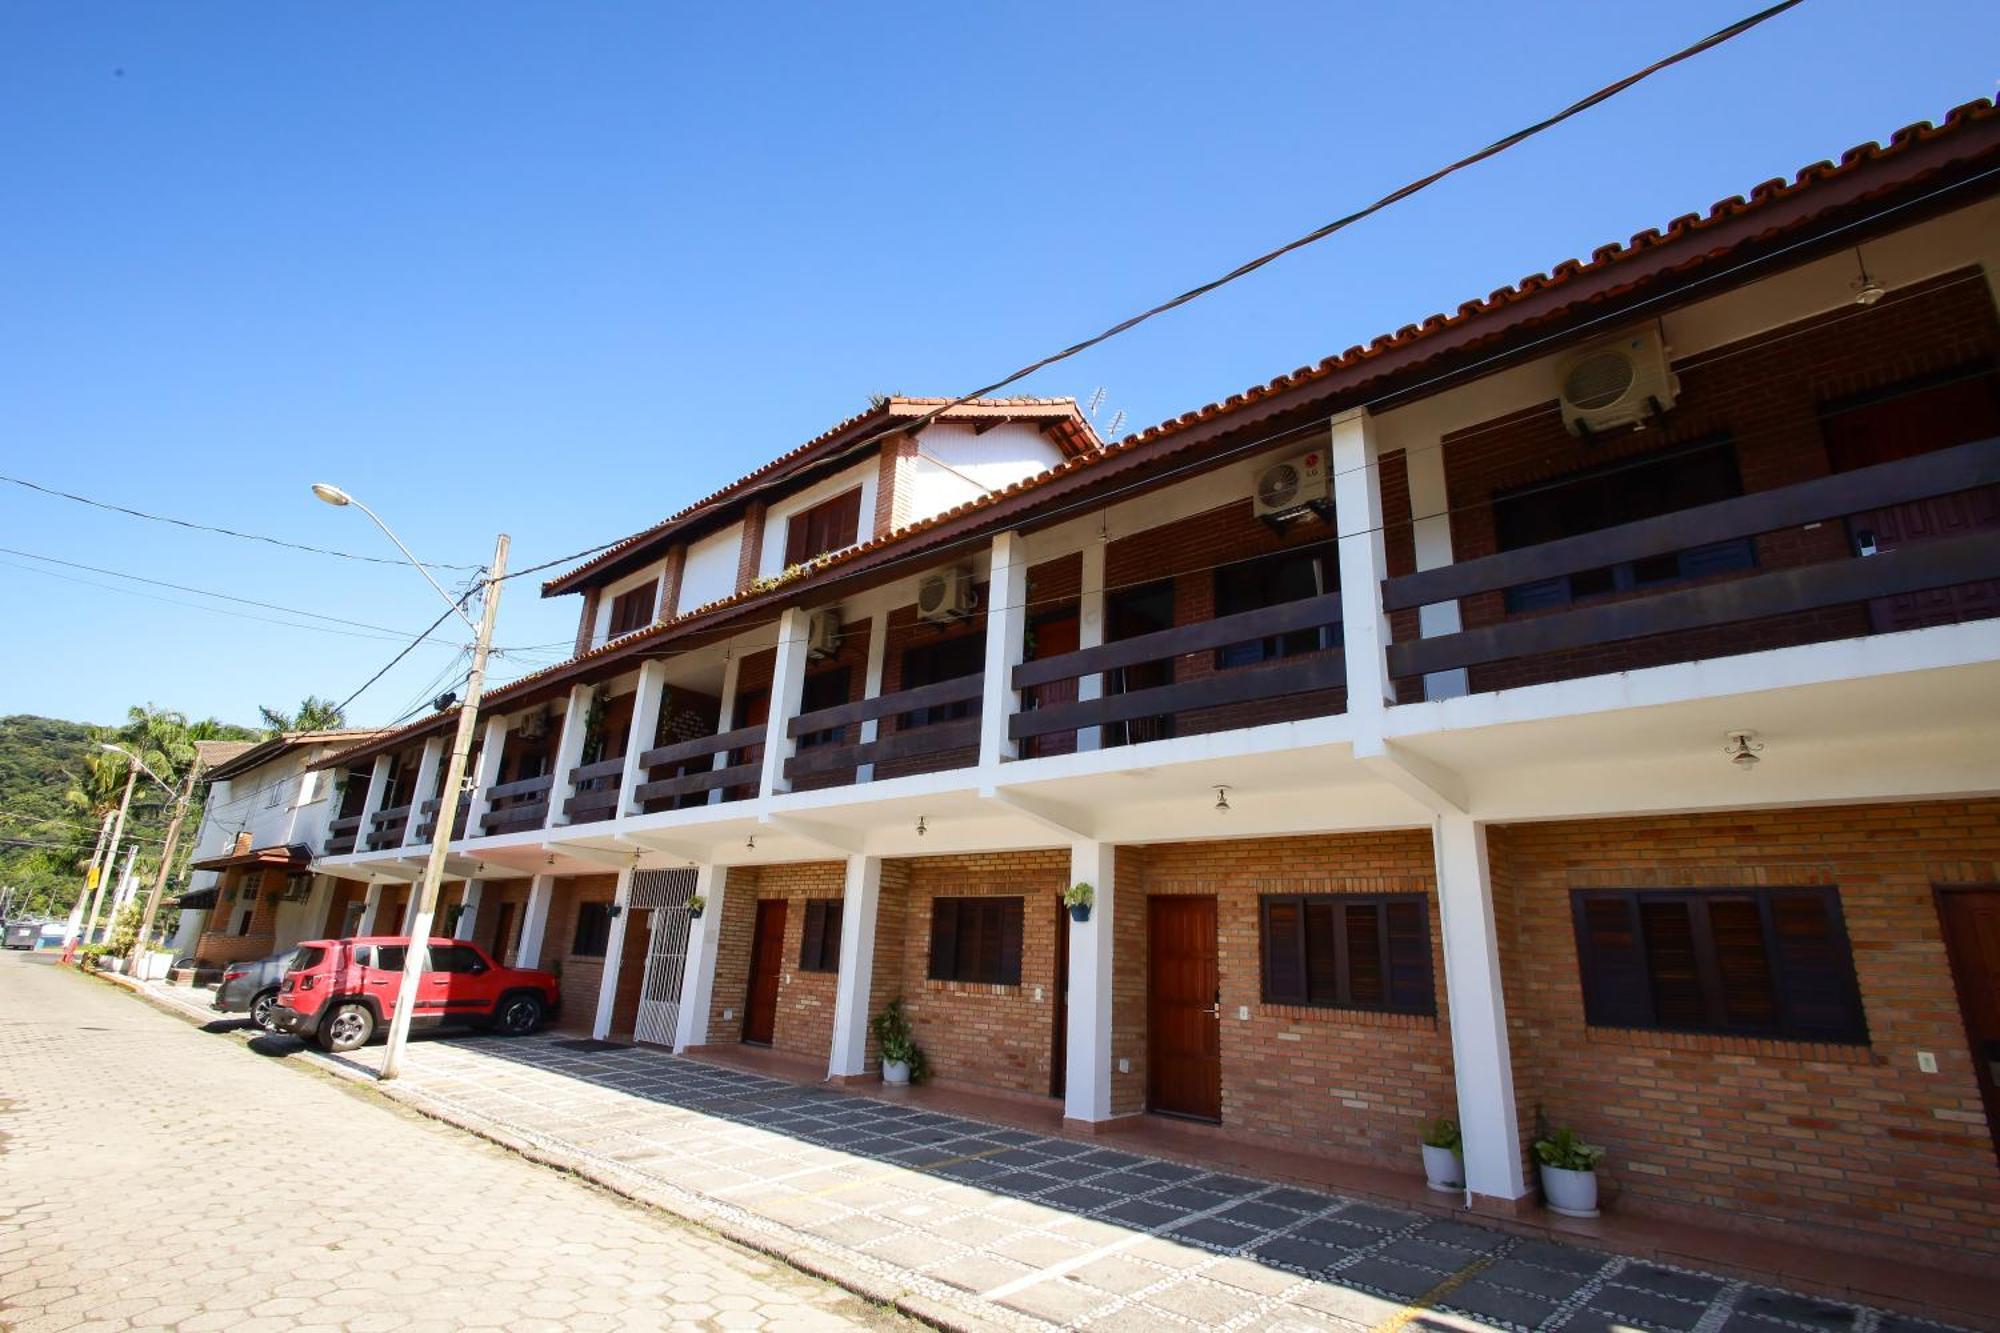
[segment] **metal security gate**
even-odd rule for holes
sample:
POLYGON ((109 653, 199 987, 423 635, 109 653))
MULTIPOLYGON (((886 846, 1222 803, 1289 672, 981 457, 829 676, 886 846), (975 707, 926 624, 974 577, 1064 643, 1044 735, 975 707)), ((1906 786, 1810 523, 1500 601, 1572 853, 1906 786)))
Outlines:
POLYGON ((634 1034, 637 1041, 672 1047, 676 1039, 690 927, 687 903, 695 888, 696 871, 689 869, 638 872, 634 876, 629 898, 632 909, 650 911, 649 941, 634 1034))

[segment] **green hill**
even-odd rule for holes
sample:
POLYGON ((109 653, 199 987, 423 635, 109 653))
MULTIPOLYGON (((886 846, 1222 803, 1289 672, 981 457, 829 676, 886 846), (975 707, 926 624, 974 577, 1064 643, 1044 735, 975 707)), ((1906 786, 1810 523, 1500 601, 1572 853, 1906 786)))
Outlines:
POLYGON ((29 715, 0 717, 0 886, 29 891, 36 910, 66 911, 81 881, 80 872, 64 868, 65 852, 58 844, 76 841, 71 835, 83 830, 86 858, 95 835, 95 828, 79 830, 79 817, 65 803, 64 794, 82 775, 85 757, 95 750, 97 729, 84 724, 29 715))

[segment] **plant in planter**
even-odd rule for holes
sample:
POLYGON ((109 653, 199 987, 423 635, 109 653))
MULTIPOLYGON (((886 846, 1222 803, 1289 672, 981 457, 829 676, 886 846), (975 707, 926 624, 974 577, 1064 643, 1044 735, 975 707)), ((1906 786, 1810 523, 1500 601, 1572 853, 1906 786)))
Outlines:
POLYGON ((1598 1183, 1594 1168, 1605 1155, 1604 1148, 1582 1142, 1569 1127, 1563 1127, 1533 1143, 1533 1152, 1538 1163, 1546 1203, 1550 1210, 1565 1216, 1593 1218, 1598 1215, 1598 1183))
POLYGON ((1062 901, 1069 908, 1072 920, 1079 923, 1087 922, 1094 902, 1094 888, 1090 883, 1078 881, 1062 893, 1062 901))
POLYGON ((691 920, 700 918, 706 905, 705 896, 694 894, 689 897, 686 905, 691 920))
POLYGON ((876 1040, 882 1061, 882 1072, 885 1085, 903 1085, 922 1081, 928 1074, 927 1058, 914 1041, 913 1031, 905 1012, 902 998, 898 997, 871 1021, 871 1031, 876 1040))
POLYGON ((1457 1192, 1465 1187, 1461 1152, 1462 1138, 1458 1125, 1452 1119, 1441 1117, 1424 1123, 1421 1137, 1423 1158, 1429 1188, 1442 1192, 1457 1192))

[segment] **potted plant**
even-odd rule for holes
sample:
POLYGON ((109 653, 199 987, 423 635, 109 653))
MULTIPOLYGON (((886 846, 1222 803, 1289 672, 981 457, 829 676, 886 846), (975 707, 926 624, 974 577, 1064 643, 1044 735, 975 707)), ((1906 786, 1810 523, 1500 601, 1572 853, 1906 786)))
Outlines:
POLYGON ((1094 888, 1090 883, 1080 881, 1067 888, 1062 895, 1062 901, 1069 908, 1072 920, 1078 923, 1088 922, 1091 908, 1094 903, 1094 888))
POLYGON ((706 905, 705 896, 698 894, 689 896, 686 906, 691 920, 696 920, 700 918, 706 905))
POLYGON ((1588 1218, 1598 1216, 1598 1184, 1594 1167, 1605 1155, 1604 1148, 1583 1143, 1569 1127, 1562 1127, 1547 1137, 1535 1140, 1533 1149, 1539 1168, 1546 1203, 1550 1210, 1565 1216, 1588 1218))
POLYGON ((912 1029, 904 1009, 903 999, 899 996, 871 1021, 871 1030, 876 1040, 881 1058, 884 1084, 899 1086, 921 1081, 927 1074, 927 1060, 922 1050, 915 1044, 912 1029))
POLYGON ((1458 1192, 1464 1188, 1461 1132, 1454 1120, 1441 1117, 1424 1123, 1421 1138, 1423 1159, 1429 1188, 1442 1192, 1458 1192))

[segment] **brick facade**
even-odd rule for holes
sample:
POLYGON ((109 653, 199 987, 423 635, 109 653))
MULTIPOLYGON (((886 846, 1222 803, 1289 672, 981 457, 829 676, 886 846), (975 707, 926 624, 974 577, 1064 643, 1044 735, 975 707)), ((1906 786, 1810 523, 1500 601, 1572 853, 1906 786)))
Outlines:
POLYGON ((767 503, 763 500, 751 500, 746 505, 743 517, 734 592, 741 594, 758 578, 766 520, 767 503))
POLYGON ((919 446, 916 434, 903 433, 886 440, 878 453, 878 478, 875 507, 870 535, 878 539, 909 524, 912 507, 915 466, 919 446))
POLYGON ((832 972, 803 972, 797 968, 808 899, 844 897, 845 863, 836 861, 730 868, 724 893, 709 1025, 710 1044, 741 1041, 758 902, 775 899, 787 902, 776 1013, 773 1025, 772 1050, 824 1060, 830 1053, 837 975, 832 972))
POLYGON ((600 957, 573 953, 579 906, 586 902, 610 902, 616 897, 616 874, 557 878, 554 882, 540 958, 534 966, 558 972, 562 1002, 561 1029, 587 1032, 594 1022, 604 960, 600 957))

